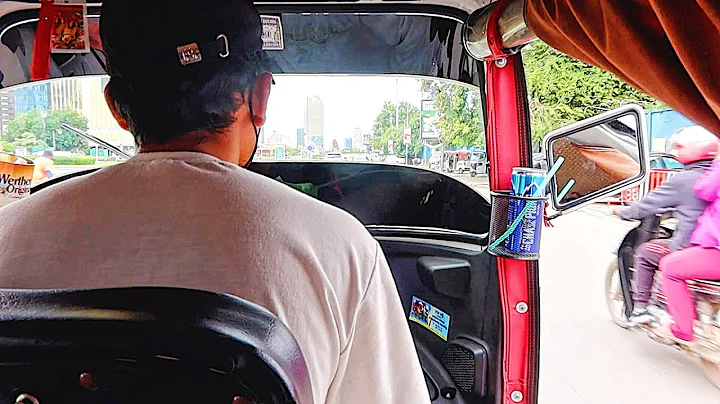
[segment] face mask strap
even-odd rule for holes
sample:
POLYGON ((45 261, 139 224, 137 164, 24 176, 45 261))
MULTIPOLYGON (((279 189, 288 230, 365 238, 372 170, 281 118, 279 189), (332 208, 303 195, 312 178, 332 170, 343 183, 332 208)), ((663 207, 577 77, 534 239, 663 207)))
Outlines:
POLYGON ((253 151, 246 164, 241 167, 247 168, 252 162, 257 151, 259 140, 259 136, 260 128, 257 127, 254 122, 254 117, 252 105, 253 94, 254 88, 254 84, 250 89, 249 93, 248 106, 251 122, 253 126, 256 136, 255 143, 253 151))

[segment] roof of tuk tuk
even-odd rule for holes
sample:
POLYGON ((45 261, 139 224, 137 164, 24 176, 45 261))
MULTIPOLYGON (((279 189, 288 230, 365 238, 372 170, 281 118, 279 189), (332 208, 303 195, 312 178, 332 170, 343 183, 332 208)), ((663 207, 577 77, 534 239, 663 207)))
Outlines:
MULTIPOLYGON (((612 72, 633 86, 665 102, 671 107, 716 134, 720 135, 720 47, 712 45, 720 42, 720 3, 716 0, 508 0, 522 13, 527 25, 539 38, 566 54, 612 72)), ((497 1, 493 0, 421 0, 389 1, 376 0, 334 1, 311 0, 290 2, 267 1, 255 2, 261 13, 304 13, 301 18, 283 18, 283 24, 302 31, 315 13, 323 25, 334 16, 322 13, 356 13, 357 21, 377 13, 385 14, 382 27, 373 33, 376 47, 366 52, 341 44, 328 52, 327 42, 321 42, 313 49, 315 58, 327 59, 316 63, 303 62, 300 57, 287 49, 277 59, 276 73, 365 74, 405 74, 448 79, 473 85, 480 85, 482 69, 463 46, 462 27, 470 14, 497 1)), ((5 46, 4 35, 12 24, 37 17, 40 0, 0 0, 0 38, 5 46), (14 22, 6 16, 11 13, 18 16, 14 22)), ((102 74, 102 68, 90 68, 84 60, 83 71, 56 71, 54 77, 102 74)), ((30 81, 29 75, 18 74, 12 81, 6 77, 0 86, 15 85, 30 81)), ((26 33, 28 39, 19 46, 26 54, 19 64, 27 63, 33 49, 26 49, 34 36, 26 33)), ((101 3, 88 2, 89 9, 97 16, 101 3)), ((0 48, 0 60, 7 66, 7 50, 0 48)), ((301 52, 307 57, 307 48, 301 52)))
MULTIPOLYGON (((361 0, 356 2, 255 2, 261 14, 282 15, 282 28, 286 46, 280 51, 268 51, 269 67, 273 73, 298 74, 392 74, 445 79, 476 86, 480 84, 482 67, 469 55, 462 42, 462 27, 470 12, 491 2, 490 0, 430 0, 390 2, 368 1, 361 0), (362 46, 353 45, 347 38, 348 32, 363 38, 362 46), (348 13, 354 14, 356 18, 348 18, 348 13)), ((38 12, 41 4, 39 0, 0 0, 0 52, 0 88, 20 85, 32 81, 30 70, 38 12)), ((51 54, 50 78, 73 77, 105 74, 101 42, 99 38, 99 18, 102 2, 88 2, 88 29, 91 53, 64 54, 51 54)))

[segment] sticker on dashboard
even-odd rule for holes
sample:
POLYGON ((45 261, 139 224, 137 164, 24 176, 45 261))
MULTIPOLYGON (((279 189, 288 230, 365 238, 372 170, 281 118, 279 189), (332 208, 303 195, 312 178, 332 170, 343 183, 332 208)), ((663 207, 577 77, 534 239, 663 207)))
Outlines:
POLYGON ((447 341, 448 332, 450 324, 450 316, 441 310, 427 302, 413 295, 409 320, 418 324, 429 330, 444 340, 447 341))

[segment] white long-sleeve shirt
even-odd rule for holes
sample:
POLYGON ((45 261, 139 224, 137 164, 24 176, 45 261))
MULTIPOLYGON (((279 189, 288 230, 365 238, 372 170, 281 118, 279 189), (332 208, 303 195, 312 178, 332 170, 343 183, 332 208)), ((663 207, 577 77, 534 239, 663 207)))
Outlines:
POLYGON ((231 294, 258 304, 273 312, 295 334, 308 365, 315 403, 429 403, 428 392, 390 269, 377 242, 355 218, 343 211, 320 202, 285 185, 202 153, 143 153, 122 164, 60 183, 0 209, 0 288, 90 288, 136 286, 176 286, 231 294))

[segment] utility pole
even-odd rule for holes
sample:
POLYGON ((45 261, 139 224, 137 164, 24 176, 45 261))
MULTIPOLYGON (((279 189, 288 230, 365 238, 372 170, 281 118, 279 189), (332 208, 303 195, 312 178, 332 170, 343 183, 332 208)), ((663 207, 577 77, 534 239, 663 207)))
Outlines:
MULTIPOLYGON (((406 102, 406 120, 405 127, 409 129, 409 106, 406 102)), ((409 148, 410 144, 405 144, 406 153, 405 154, 405 164, 408 165, 409 161, 408 156, 409 148)), ((411 139, 410 142, 411 144, 411 139)))
POLYGON ((396 77, 395 84, 395 104, 396 108, 395 121, 396 128, 398 128, 399 124, 399 112, 398 93, 398 80, 396 77))

